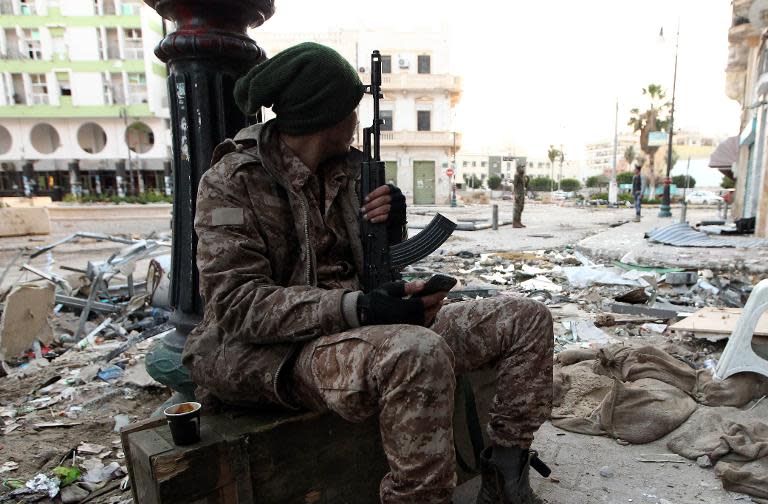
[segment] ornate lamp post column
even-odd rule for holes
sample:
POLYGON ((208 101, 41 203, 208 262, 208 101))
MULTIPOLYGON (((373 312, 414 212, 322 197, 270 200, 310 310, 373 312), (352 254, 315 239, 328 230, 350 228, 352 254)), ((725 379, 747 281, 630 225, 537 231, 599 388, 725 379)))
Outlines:
POLYGON ((662 201, 658 215, 660 217, 671 217, 671 174, 673 155, 674 116, 675 110, 675 104, 676 82, 678 62, 679 34, 679 20, 678 23, 675 51, 675 58, 673 82, 673 92, 672 97, 669 130, 668 140, 667 161, 666 176, 663 183, 663 190, 662 201))
POLYGON ((149 351, 146 360, 147 371, 158 381, 178 391, 190 394, 195 390, 187 371, 181 366, 180 357, 188 332, 202 319, 203 304, 199 294, 199 279, 195 261, 197 240, 193 227, 198 184, 202 174, 208 169, 214 147, 226 138, 230 138, 249 123, 248 118, 236 106, 233 96, 234 82, 264 57, 264 53, 247 34, 247 28, 261 25, 274 14, 274 0, 144 0, 163 17, 176 23, 176 30, 165 37, 155 49, 155 55, 169 66, 168 87, 172 129, 173 205, 173 234, 171 284, 171 300, 175 310, 171 320, 176 328, 149 351))

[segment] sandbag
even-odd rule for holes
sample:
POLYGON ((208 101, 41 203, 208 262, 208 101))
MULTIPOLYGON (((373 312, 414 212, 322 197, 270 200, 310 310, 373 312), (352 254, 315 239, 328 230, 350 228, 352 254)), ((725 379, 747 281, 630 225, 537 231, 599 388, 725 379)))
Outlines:
POLYGON ((569 366, 555 367, 553 371, 553 405, 552 418, 558 418, 574 416, 586 417, 599 406, 612 387, 612 379, 595 374, 592 369, 592 362, 584 361, 569 366))
POLYGON ((656 379, 643 378, 631 383, 625 384, 618 380, 614 380, 613 387, 602 403, 600 409, 600 423, 603 430, 613 437, 635 444, 647 443, 661 438, 681 425, 697 408, 696 401, 676 387, 656 379))
POLYGON ((689 366, 662 350, 652 346, 645 346, 637 348, 628 347, 621 345, 611 345, 600 350, 594 365, 595 373, 611 377, 626 382, 634 382, 642 379, 649 378, 664 382, 692 396, 697 392, 697 378, 696 371, 689 366))
POLYGON ((752 401, 768 394, 768 378, 756 373, 747 372, 735 374, 723 380, 714 380, 712 370, 708 369, 702 369, 697 371, 696 399, 699 403, 710 406, 726 406, 741 407, 752 401))
POLYGON ((589 360, 590 361, 594 360, 597 355, 597 350, 593 349, 573 348, 575 349, 570 349, 564 350, 555 356, 555 362, 564 366, 568 366, 580 362, 589 360))
MULTIPOLYGON (((724 488, 729 491, 743 493, 755 497, 768 499, 768 459, 763 458, 745 464, 726 462, 720 462, 715 465, 715 470, 717 477, 721 479, 724 488)), ((761 502, 754 499, 753 502, 761 502)))

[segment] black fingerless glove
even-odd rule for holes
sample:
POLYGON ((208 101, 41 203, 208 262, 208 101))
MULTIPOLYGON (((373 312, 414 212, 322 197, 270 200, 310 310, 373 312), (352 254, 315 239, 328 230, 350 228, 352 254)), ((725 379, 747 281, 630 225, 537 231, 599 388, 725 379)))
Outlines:
POLYGON ((359 295, 357 303, 358 316, 361 325, 378 325, 397 324, 424 325, 425 321, 425 314, 423 302, 419 298, 409 299, 402 299, 405 295, 405 282, 397 281, 384 284, 367 294, 359 295))
POLYGON ((405 227, 407 223, 406 210, 406 202, 405 197, 399 188, 391 184, 387 184, 390 189, 390 209, 388 218, 386 223, 387 229, 388 243, 393 244, 402 242, 406 237, 405 227))

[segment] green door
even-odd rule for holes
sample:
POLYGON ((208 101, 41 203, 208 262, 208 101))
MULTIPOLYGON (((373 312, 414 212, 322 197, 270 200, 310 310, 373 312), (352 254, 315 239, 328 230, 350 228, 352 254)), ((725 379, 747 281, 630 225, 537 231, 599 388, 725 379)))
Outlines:
POLYGON ((435 161, 414 161, 414 186, 413 190, 414 198, 414 204, 435 204, 435 161))
POLYGON ((385 161, 385 184, 391 184, 397 186, 397 161, 385 161))

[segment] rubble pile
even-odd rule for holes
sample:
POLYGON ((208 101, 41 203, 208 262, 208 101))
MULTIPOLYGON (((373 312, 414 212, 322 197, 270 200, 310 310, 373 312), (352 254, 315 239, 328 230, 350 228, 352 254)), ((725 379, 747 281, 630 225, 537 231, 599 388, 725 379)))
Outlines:
POLYGON ((78 233, 58 242, 15 257, 13 262, 26 272, 25 282, 17 282, 0 293, 0 462, 0 502, 83 502, 108 503, 129 502, 129 486, 119 430, 131 422, 148 417, 156 406, 167 398, 167 391, 146 372, 143 359, 150 345, 169 331, 168 290, 169 241, 163 237, 134 238, 87 233, 78 233), (122 249, 99 260, 88 261, 86 268, 78 269, 61 265, 54 271, 53 248, 65 243, 83 239, 117 242, 122 249), (46 265, 42 268, 31 266, 31 259, 46 253, 46 265))
POLYGON ((631 255, 611 264, 597 264, 573 248, 567 247, 561 250, 476 254, 466 250, 454 254, 438 253, 407 269, 404 273, 406 279, 422 278, 438 272, 456 277, 460 282, 448 298, 462 299, 502 295, 525 296, 540 300, 549 306, 555 320, 555 353, 574 347, 597 349, 607 344, 636 339, 660 343, 669 341, 693 343, 697 349, 697 365, 713 367, 721 349, 698 339, 712 339, 710 332, 685 329, 685 325, 676 328, 673 324, 696 314, 702 308, 729 307, 736 316, 743 307, 757 279, 739 272, 715 274, 712 270, 687 271, 676 268, 656 268, 633 264, 631 255))

